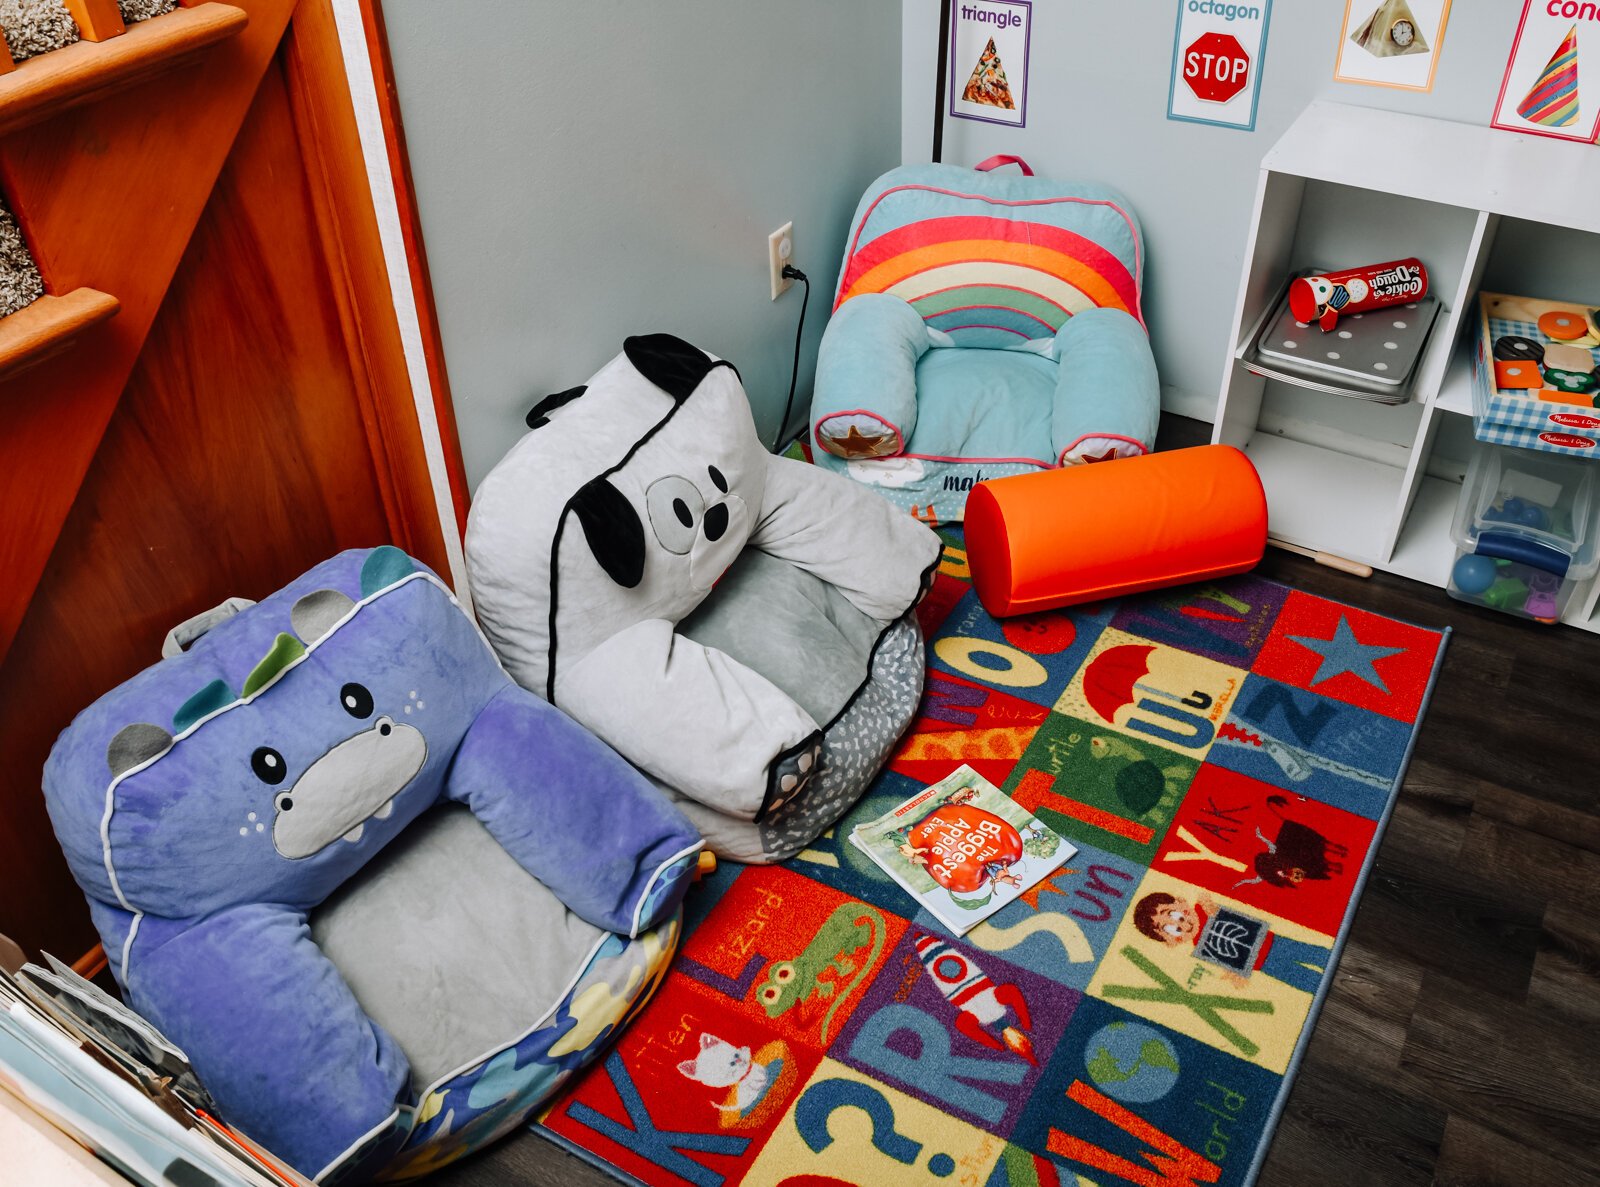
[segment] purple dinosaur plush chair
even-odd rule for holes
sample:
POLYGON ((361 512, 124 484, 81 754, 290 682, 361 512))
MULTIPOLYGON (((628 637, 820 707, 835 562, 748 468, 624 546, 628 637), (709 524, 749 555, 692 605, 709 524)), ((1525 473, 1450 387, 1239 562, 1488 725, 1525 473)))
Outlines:
POLYGON ((341 553, 262 602, 242 610, 87 708, 61 736, 45 769, 45 793, 53 822, 127 1000, 183 1050, 226 1119, 307 1175, 326 1181, 419 1173, 506 1130, 601 1047, 662 972, 677 936, 677 907, 695 867, 700 835, 664 796, 610 749, 547 703, 515 686, 441 581, 397 548, 341 553))

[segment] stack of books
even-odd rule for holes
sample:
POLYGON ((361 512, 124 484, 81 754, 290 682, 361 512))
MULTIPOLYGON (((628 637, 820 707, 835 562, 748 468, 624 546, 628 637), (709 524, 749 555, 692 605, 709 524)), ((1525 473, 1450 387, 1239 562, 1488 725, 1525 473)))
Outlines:
POLYGON ((157 1187, 168 1184, 220 1184, 229 1187, 311 1187, 308 1180, 215 1118, 215 1107, 181 1051, 141 1017, 54 958, 45 955, 45 966, 24 962, 17 946, 0 936, 0 1088, 8 1091, 132 1181, 157 1187))

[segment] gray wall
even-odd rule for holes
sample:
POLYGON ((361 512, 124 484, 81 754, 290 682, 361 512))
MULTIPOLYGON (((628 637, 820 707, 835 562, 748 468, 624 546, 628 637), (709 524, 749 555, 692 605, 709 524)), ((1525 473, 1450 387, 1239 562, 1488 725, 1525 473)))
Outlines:
MULTIPOLYGON (((1492 112, 1522 6, 1511 0, 1455 0, 1431 94, 1332 82, 1333 66, 1345 5, 1337 0, 1277 0, 1273 6, 1256 131, 1250 132, 1171 121, 1165 118, 1177 0, 1034 0, 1027 127, 1019 130, 958 119, 946 119, 944 161, 969 165, 999 151, 1024 156, 1039 174, 1109 183, 1125 191, 1145 227, 1149 260, 1145 307, 1169 409, 1212 420, 1262 157, 1310 100, 1320 98, 1486 125, 1492 112)), ((933 71, 937 48, 939 0, 904 0, 902 151, 905 161, 927 161, 931 147, 933 71)), ((1405 145, 1374 145, 1374 152, 1404 153, 1405 145)), ((1338 260, 1331 267, 1379 261, 1338 260)))
POLYGON ((667 330, 733 361, 742 371, 763 436, 770 442, 787 396, 800 288, 769 301, 765 236, 786 221, 795 221, 797 263, 813 280, 794 425, 803 421, 815 356, 853 204, 873 178, 899 162, 901 15, 898 0, 746 0, 740 4, 702 0, 385 0, 384 12, 466 466, 473 487, 523 431, 523 414, 535 398, 580 383, 617 352, 627 334, 667 330))

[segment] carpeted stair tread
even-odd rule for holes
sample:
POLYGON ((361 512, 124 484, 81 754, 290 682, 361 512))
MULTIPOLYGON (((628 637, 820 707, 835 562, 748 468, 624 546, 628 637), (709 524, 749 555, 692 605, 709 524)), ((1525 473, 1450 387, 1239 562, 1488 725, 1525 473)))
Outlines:
POLYGON ((0 26, 12 58, 17 62, 73 44, 79 40, 79 31, 62 0, 0 0, 0 26))
POLYGON ((44 294, 42 278, 12 213, 0 201, 0 317, 8 316, 28 306, 44 294))

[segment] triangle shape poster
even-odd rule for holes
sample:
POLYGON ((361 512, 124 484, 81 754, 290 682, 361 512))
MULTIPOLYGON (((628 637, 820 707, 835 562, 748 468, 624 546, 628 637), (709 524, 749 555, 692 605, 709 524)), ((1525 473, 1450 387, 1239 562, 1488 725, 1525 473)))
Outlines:
POLYGON ((962 100, 1013 110, 1016 105, 1012 97, 1008 81, 993 38, 991 36, 963 91, 962 100))
POLYGON ((1523 12, 1491 121, 1495 128, 1588 143, 1595 142, 1600 132, 1600 83, 1592 83, 1585 77, 1600 54, 1600 13, 1595 5, 1542 0, 1528 0, 1523 12))
POLYGON ((952 3, 948 71, 949 116, 1019 127, 1025 126, 1032 4, 1030 0, 962 0, 952 3))

